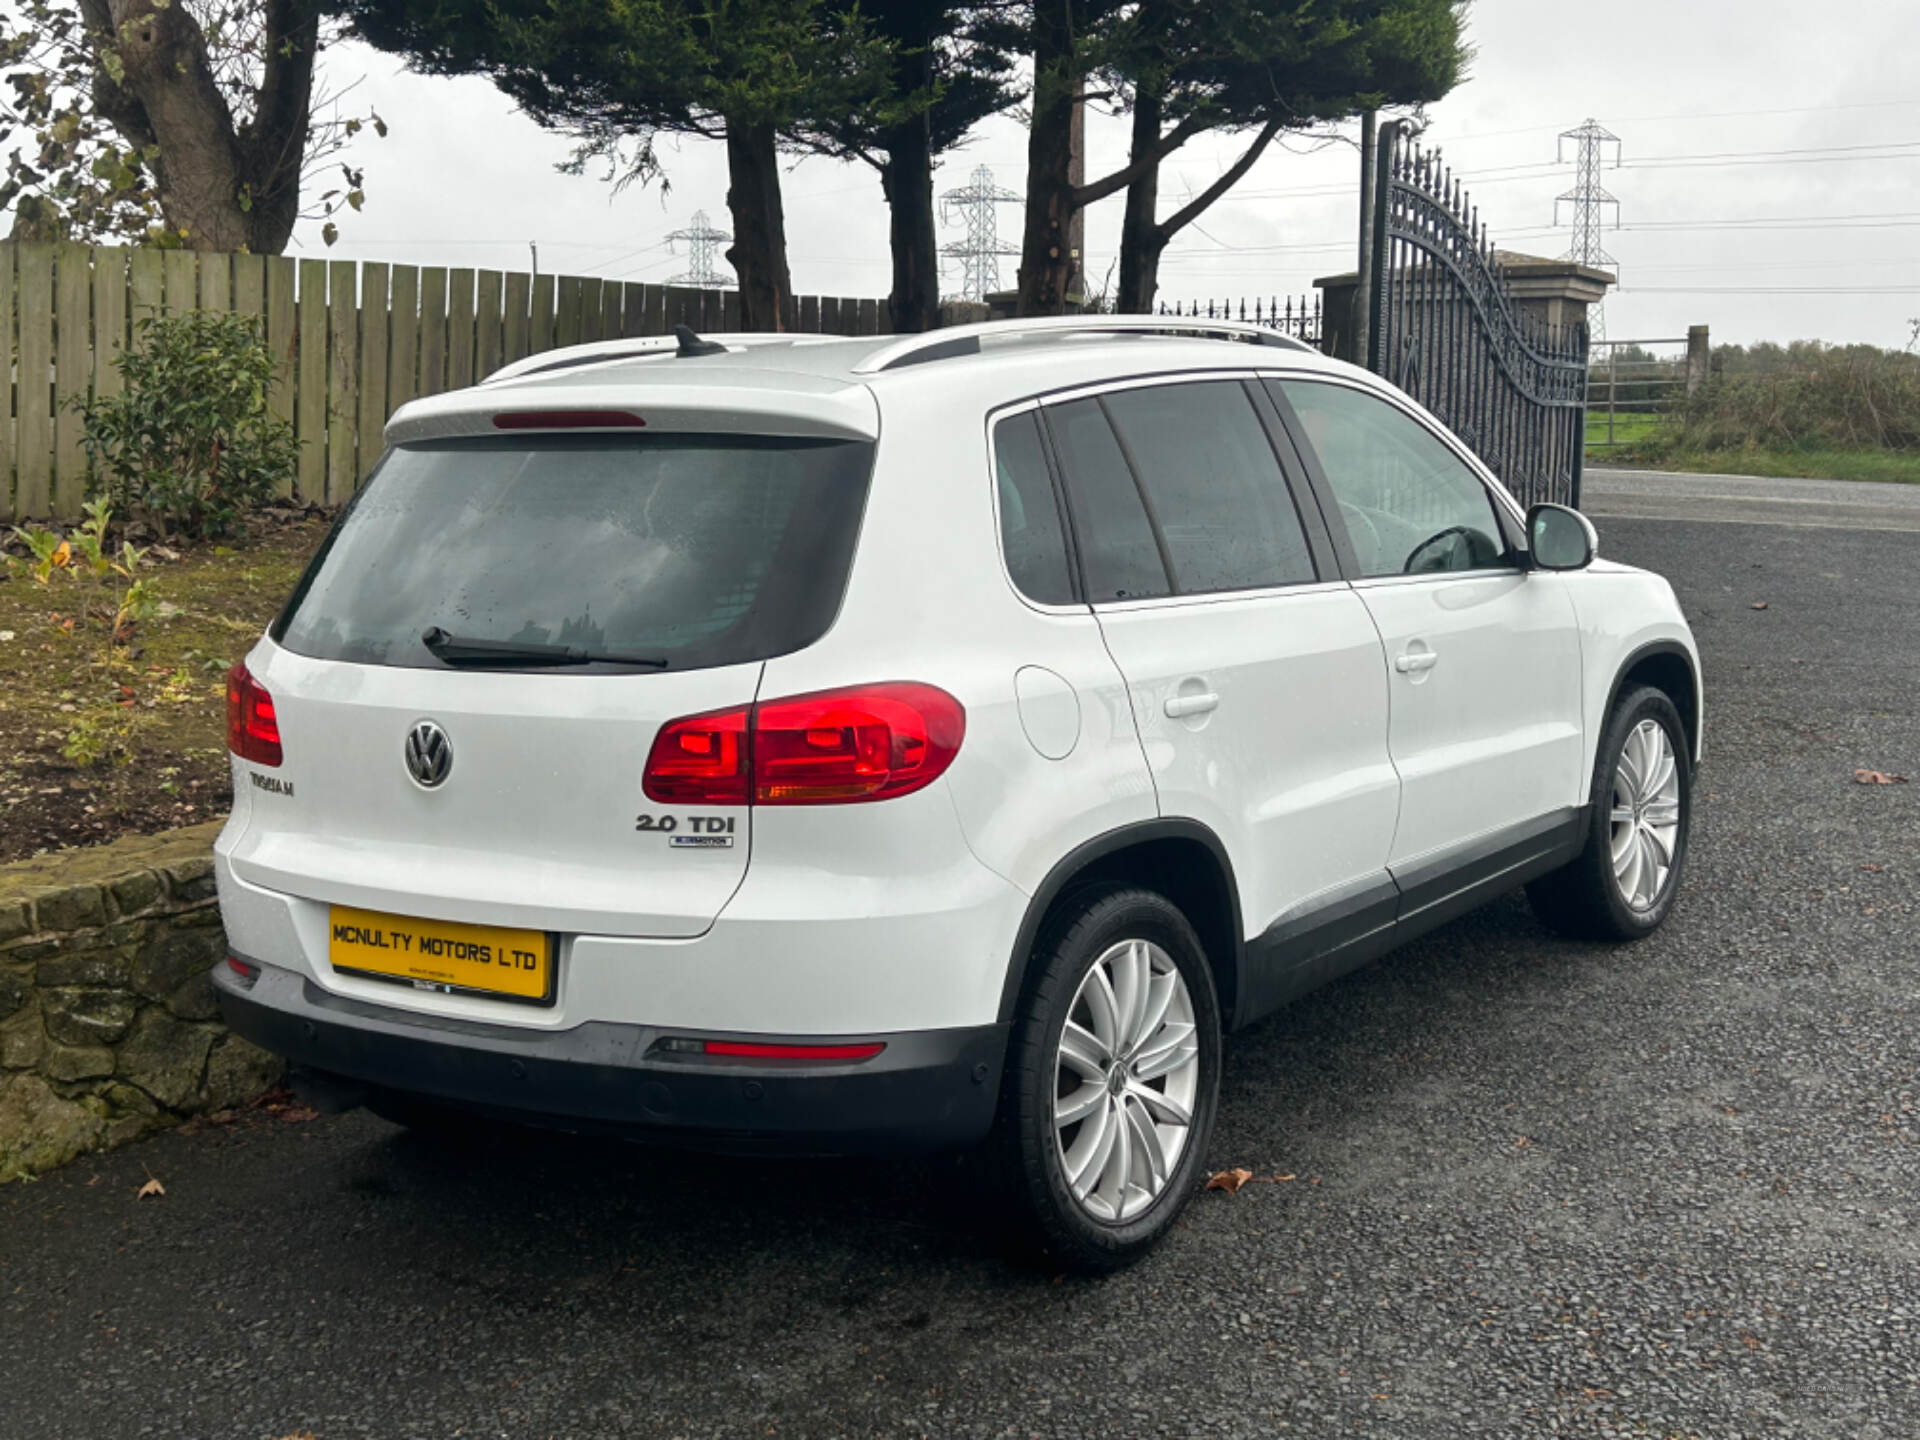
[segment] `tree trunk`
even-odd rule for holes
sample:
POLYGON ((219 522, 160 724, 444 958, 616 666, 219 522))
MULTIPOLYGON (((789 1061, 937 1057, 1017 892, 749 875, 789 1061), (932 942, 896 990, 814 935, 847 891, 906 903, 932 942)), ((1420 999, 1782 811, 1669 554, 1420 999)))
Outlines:
POLYGON ((894 333, 915 333, 933 329, 938 323, 939 291, 937 234, 934 215, 933 170, 928 126, 925 116, 887 133, 882 185, 889 208, 892 282, 888 305, 894 333))
POLYGON ((733 224, 733 241, 725 254, 738 278, 743 331, 783 331, 786 304, 792 294, 774 128, 771 124, 727 124, 726 139, 729 175, 727 200, 733 224))
POLYGON ((213 74, 203 33, 185 6, 165 0, 80 0, 83 18, 96 39, 95 106, 133 147, 158 149, 151 170, 164 224, 181 243, 193 249, 277 254, 286 247, 299 213, 299 184, 309 130, 312 80, 319 29, 318 11, 295 0, 266 0, 263 71, 252 122, 238 128, 213 74))
MULTIPOLYGON (((1158 168, 1157 160, 1139 173, 1128 186, 1121 238, 1118 312, 1132 314, 1152 314, 1157 284, 1157 266, 1166 242, 1157 230, 1158 168)), ((1163 96, 1142 91, 1135 96, 1129 157, 1133 163, 1148 154, 1159 139, 1163 113, 1163 96)))
POLYGON ((1069 234, 1076 199, 1072 182, 1072 113, 1080 82, 1074 63, 1072 32, 1062 5, 1035 6, 1035 65, 1029 144, 1028 176, 1018 294, 1018 313, 1024 317, 1062 314, 1074 267, 1069 234))
POLYGON ((1283 127, 1283 120, 1270 118, 1234 163, 1200 194, 1162 221, 1152 220, 1157 193, 1157 153, 1164 153, 1165 137, 1158 138, 1158 115, 1143 119, 1141 102, 1137 100, 1132 148, 1136 158, 1127 169, 1137 171, 1129 190, 1122 254, 1121 309, 1128 313, 1150 313, 1157 287, 1157 270, 1163 251, 1174 237, 1243 178, 1283 127), (1135 190, 1143 181, 1155 188, 1140 197, 1136 206, 1135 190))

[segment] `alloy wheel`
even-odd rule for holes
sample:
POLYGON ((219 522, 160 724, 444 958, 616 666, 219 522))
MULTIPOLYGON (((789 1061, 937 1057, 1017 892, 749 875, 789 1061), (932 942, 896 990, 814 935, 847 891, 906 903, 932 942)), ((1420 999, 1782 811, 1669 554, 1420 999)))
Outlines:
POLYGON ((1680 817, 1680 780, 1677 757, 1667 730, 1652 718, 1642 719, 1626 737, 1613 777, 1610 840, 1614 877, 1622 899, 1634 911, 1644 913, 1654 908, 1671 877, 1679 839, 1680 817))
POLYGON ((1192 997, 1177 965, 1165 949, 1149 941, 1128 938, 1105 949, 1082 979, 1068 1012, 1055 1059, 1053 1123, 1059 1158, 1073 1199, 1090 1217, 1110 1223, 1130 1220, 1146 1210, 1165 1191, 1189 1141, 1201 1067, 1192 997))

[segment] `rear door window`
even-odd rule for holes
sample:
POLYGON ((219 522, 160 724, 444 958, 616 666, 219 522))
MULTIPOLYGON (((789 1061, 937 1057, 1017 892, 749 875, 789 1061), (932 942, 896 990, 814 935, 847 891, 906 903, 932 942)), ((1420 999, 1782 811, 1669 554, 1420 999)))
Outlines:
MULTIPOLYGON (((432 668, 445 664, 422 640, 430 629, 485 645, 564 646, 590 653, 662 660, 674 670, 756 661, 804 647, 824 633, 842 599, 872 466, 873 446, 867 442, 665 434, 457 439, 398 446, 359 494, 313 561, 272 633, 285 648, 317 659, 432 668)), ((571 666, 569 673, 632 669, 626 660, 571 666)))
POLYGON ((1250 398, 1238 380, 1132 387, 1102 398, 1158 522, 1179 594, 1206 593, 1306 583, 1317 579, 1306 536, 1286 480, 1250 398))

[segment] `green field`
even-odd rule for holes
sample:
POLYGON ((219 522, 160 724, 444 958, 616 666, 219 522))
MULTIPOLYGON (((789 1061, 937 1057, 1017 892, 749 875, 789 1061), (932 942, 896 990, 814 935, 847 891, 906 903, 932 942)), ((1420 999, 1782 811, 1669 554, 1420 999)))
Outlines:
POLYGON ((1654 414, 1631 412, 1617 412, 1613 415, 1611 446, 1609 442, 1608 415, 1604 412, 1589 411, 1586 421, 1586 441, 1590 453, 1604 454, 1609 448, 1640 443, 1656 435, 1664 424, 1664 417, 1654 414))

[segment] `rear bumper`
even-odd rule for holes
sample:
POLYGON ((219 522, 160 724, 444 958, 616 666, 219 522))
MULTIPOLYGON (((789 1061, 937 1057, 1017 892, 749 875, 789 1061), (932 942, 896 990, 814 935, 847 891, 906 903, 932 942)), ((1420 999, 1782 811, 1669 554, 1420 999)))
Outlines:
MULTIPOLYGON (((562 1129, 616 1131, 693 1146, 831 1153, 964 1147, 984 1138, 993 1119, 1007 1037, 1004 1025, 834 1037, 834 1041, 884 1041, 886 1049, 870 1059, 853 1063, 744 1060, 660 1052, 660 1041, 689 1031, 594 1020, 561 1031, 543 1032, 410 1013, 328 993, 295 971, 266 964, 250 984, 222 963, 212 977, 223 1015, 232 1030, 298 1066, 373 1086, 562 1129)), ((704 1039, 765 1039, 769 1037, 700 1032, 704 1039)))

